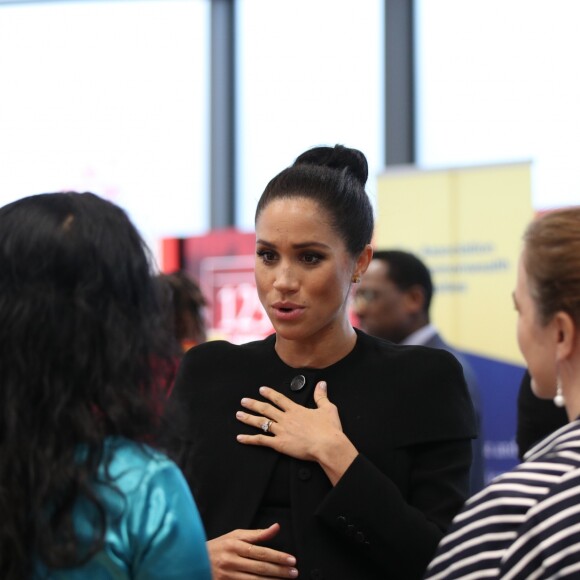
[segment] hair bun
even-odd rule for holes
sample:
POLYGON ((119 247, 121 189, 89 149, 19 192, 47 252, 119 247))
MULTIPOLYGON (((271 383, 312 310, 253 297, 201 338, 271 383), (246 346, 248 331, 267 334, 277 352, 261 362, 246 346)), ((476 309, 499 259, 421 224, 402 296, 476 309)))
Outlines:
POLYGON ((368 176, 368 164, 365 156, 361 151, 341 145, 336 145, 333 147, 323 146, 313 148, 303 153, 295 160, 294 165, 305 164, 324 166, 340 170, 347 169, 362 183, 363 187, 366 183, 368 176))

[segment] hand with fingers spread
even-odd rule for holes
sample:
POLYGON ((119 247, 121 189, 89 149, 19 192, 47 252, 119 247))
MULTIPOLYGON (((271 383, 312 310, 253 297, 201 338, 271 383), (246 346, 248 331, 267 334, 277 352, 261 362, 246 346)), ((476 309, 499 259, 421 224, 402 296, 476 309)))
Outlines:
POLYGON ((298 578, 298 571, 295 567, 296 560, 292 555, 255 544, 272 539, 280 530, 279 524, 273 524, 269 528, 261 530, 248 530, 238 529, 207 542, 207 546, 214 580, 251 580, 255 579, 264 580, 264 578, 277 579, 298 578))
POLYGON ((316 386, 314 393, 315 409, 306 408, 273 389, 266 387, 260 387, 260 394, 270 402, 264 402, 248 398, 242 399, 241 405, 252 413, 237 411, 236 418, 243 423, 253 426, 264 432, 254 435, 238 435, 238 441, 244 444, 266 446, 286 455, 299 459, 318 462, 334 486, 359 453, 343 432, 337 408, 328 398, 326 381, 320 381, 316 386))

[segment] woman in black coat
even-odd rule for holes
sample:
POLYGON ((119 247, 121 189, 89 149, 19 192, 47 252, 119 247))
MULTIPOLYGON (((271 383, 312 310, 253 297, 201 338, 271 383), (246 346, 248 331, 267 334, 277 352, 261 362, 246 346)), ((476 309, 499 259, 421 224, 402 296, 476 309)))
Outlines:
POLYGON ((213 573, 216 579, 311 578, 341 579, 420 578, 445 530, 467 496, 471 438, 475 435, 473 412, 459 363, 445 351, 396 345, 368 336, 350 325, 347 306, 351 285, 358 283, 372 256, 373 212, 364 188, 367 176, 366 160, 361 152, 338 146, 308 150, 268 184, 256 211, 256 281, 260 299, 277 333, 263 340, 239 346, 222 341, 206 343, 186 353, 172 395, 170 419, 177 432, 169 443, 191 486, 205 524, 213 573))

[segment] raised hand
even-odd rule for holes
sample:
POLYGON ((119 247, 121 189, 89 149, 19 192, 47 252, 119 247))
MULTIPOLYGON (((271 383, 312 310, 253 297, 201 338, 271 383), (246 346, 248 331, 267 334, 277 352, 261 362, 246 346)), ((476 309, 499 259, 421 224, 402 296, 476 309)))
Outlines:
POLYGON ((238 435, 237 440, 244 444, 267 446, 279 452, 299 459, 319 462, 334 486, 357 455, 357 450, 343 432, 337 408, 328 398, 326 382, 320 381, 314 390, 315 409, 310 409, 296 403, 279 392, 267 387, 260 387, 260 394, 271 403, 248 398, 242 399, 241 403, 244 408, 253 412, 238 411, 236 416, 241 422, 255 427, 262 432, 255 435, 238 435))

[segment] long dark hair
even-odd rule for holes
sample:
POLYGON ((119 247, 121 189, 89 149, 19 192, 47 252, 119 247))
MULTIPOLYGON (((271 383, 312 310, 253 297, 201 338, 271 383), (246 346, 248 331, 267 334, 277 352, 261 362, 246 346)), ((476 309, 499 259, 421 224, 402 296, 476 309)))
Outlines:
POLYGON ((163 398, 163 388, 173 368, 162 313, 152 275, 151 260, 142 239, 122 209, 90 193, 49 193, 28 197, 0 208, 0 515, 0 577, 21 580, 31 575, 37 559, 50 568, 79 565, 101 548, 105 530, 105 514, 91 487, 103 454, 103 439, 110 434, 142 441, 152 437, 163 398), (81 546, 73 524, 73 507, 81 499, 90 503, 98 517, 94 540, 90 546, 81 546))

